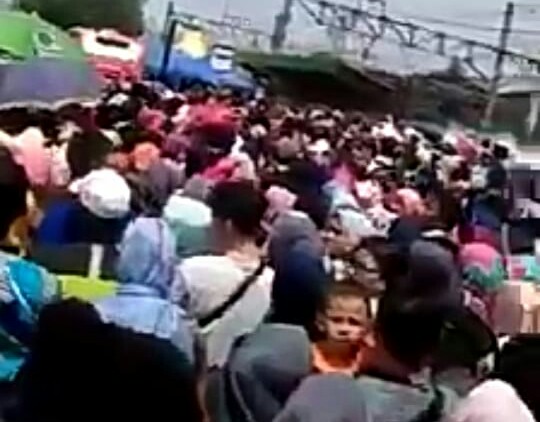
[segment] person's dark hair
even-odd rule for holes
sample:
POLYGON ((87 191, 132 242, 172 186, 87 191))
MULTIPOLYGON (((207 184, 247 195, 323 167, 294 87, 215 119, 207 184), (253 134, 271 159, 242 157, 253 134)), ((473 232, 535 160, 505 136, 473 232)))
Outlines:
POLYGON ((4 147, 0 147, 0 196, 3 202, 0 208, 0 237, 4 238, 7 234, 11 225, 16 218, 25 214, 27 210, 26 194, 29 187, 29 183, 24 168, 15 162, 9 150, 4 147))
POLYGON ((380 302, 376 319, 376 332, 381 339, 385 348, 390 355, 413 371, 418 371, 436 351, 440 343, 445 321, 449 311, 434 298, 409 298, 397 295, 385 295, 380 302))
POLYGON ((453 195, 449 190, 444 190, 441 195, 439 199, 439 220, 445 229, 445 230, 449 232, 455 228, 462 220, 462 209, 461 205, 460 200, 453 195))
POLYGON ((217 185, 212 192, 209 199, 209 205, 212 210, 214 218, 221 220, 230 222, 237 231, 243 235, 248 236, 257 236, 264 213, 266 209, 266 202, 260 191, 250 182, 238 181, 240 182, 223 182, 217 185))
POLYGON ((78 201, 68 220, 67 227, 70 243, 87 244, 114 245, 118 243, 121 239, 125 229, 129 221, 128 218, 123 218, 107 219, 101 218, 94 214, 86 208, 78 201))
POLYGON ((506 160, 510 157, 510 152, 508 148, 502 145, 496 144, 495 145, 493 152, 494 158, 497 160, 506 160))
POLYGON ((106 157, 113 149, 113 145, 104 135, 97 131, 83 134, 77 136, 69 142, 67 152, 67 161, 69 165, 71 173, 73 179, 81 178, 85 176, 93 170, 100 168, 104 164, 106 157))
POLYGON ((480 377, 488 374, 484 373, 493 369, 484 367, 481 364, 483 360, 491 356, 497 360, 499 352, 496 335, 484 321, 472 311, 467 308, 456 310, 456 311, 449 315, 448 322, 444 327, 441 339, 441 343, 434 358, 433 367, 434 371, 441 372, 449 369, 462 368, 468 369, 473 377, 480 377))
POLYGON ((327 292, 332 282, 331 278, 326 272, 321 258, 309 252, 305 245, 299 244, 289 249, 285 255, 278 258, 274 264, 275 275, 272 287, 272 313, 270 317, 271 322, 304 327, 312 339, 317 339, 319 334, 316 328, 316 316, 319 310, 323 308, 326 302, 327 292))
POLYGON ((167 341, 102 322, 93 305, 73 300, 48 305, 42 312, 39 319, 34 343, 20 376, 21 394, 16 415, 25 421, 95 421, 105 414, 112 420, 149 420, 156 417, 159 421, 180 420, 187 422, 199 422, 203 420, 201 408, 197 395, 195 370, 184 354, 167 341), (178 396, 182 402, 181 410, 178 410, 178 396))

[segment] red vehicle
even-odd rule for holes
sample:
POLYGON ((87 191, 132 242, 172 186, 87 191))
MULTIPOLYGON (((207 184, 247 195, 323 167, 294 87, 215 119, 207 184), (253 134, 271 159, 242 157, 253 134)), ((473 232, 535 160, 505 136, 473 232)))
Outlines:
POLYGON ((105 29, 101 30, 97 30, 85 28, 73 28, 69 33, 80 42, 83 49, 89 57, 89 59, 99 74, 106 80, 121 80, 137 81, 141 79, 143 68, 144 48, 138 40, 123 35, 114 30, 105 29))

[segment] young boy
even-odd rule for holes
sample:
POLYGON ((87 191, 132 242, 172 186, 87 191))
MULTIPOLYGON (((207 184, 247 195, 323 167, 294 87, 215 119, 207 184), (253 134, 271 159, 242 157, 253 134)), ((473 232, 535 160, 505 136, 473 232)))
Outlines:
POLYGON ((320 337, 312 345, 313 370, 317 373, 340 373, 348 375, 352 375, 358 371, 362 358, 362 350, 367 346, 369 341, 368 336, 371 328, 371 324, 368 300, 364 291, 360 286, 346 282, 334 283, 328 294, 327 300, 317 317, 317 327, 320 337))

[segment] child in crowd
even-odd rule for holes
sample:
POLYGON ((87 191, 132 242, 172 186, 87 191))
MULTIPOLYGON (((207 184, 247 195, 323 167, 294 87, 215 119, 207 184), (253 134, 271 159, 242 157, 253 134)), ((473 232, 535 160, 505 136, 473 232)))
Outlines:
POLYGON ((319 337, 312 345, 313 370, 317 373, 340 373, 353 376, 359 369, 362 361, 362 352, 368 345, 371 326, 371 316, 368 299, 364 291, 359 285, 348 282, 340 282, 332 285, 325 302, 317 317, 317 326, 319 337))

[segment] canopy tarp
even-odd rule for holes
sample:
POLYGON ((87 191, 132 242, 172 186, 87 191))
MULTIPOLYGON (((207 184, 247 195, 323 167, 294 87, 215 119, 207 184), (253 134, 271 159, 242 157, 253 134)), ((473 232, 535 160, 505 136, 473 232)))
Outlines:
POLYGON ((272 54, 248 52, 241 52, 240 57, 241 61, 244 62, 257 69, 280 70, 298 72, 306 72, 326 74, 331 74, 336 77, 351 79, 361 78, 378 85, 382 88, 391 91, 393 87, 351 63, 340 58, 326 53, 320 53, 307 56, 300 55, 278 54, 272 54))
POLYGON ((270 54, 250 52, 239 52, 239 60, 242 64, 258 73, 270 78, 272 90, 279 95, 283 95, 294 102, 302 104, 309 103, 323 103, 342 108, 360 109, 367 111, 388 112, 392 110, 394 86, 367 72, 354 64, 329 54, 316 54, 308 56, 281 54, 270 54))
MULTIPOLYGON (((254 87, 254 81, 246 74, 235 70, 219 72, 212 68, 208 57, 197 58, 173 49, 171 53, 165 75, 168 83, 177 84, 183 80, 191 80, 200 82, 215 86, 224 86, 251 91, 254 87)), ((151 37, 146 40, 146 46, 145 69, 150 76, 156 78, 160 77, 161 69, 163 63, 164 47, 163 41, 158 37, 151 37)))
POLYGON ((499 85, 498 91, 498 95, 507 97, 512 96, 524 95, 525 96, 532 94, 540 94, 540 75, 523 75, 521 76, 503 78, 499 85))
POLYGON ((85 55, 81 47, 65 32, 51 24, 41 19, 35 14, 29 14, 19 11, 5 11, 0 11, 0 56, 4 60, 10 61, 19 60, 24 60, 36 57, 55 58, 83 61, 85 59, 85 55))

